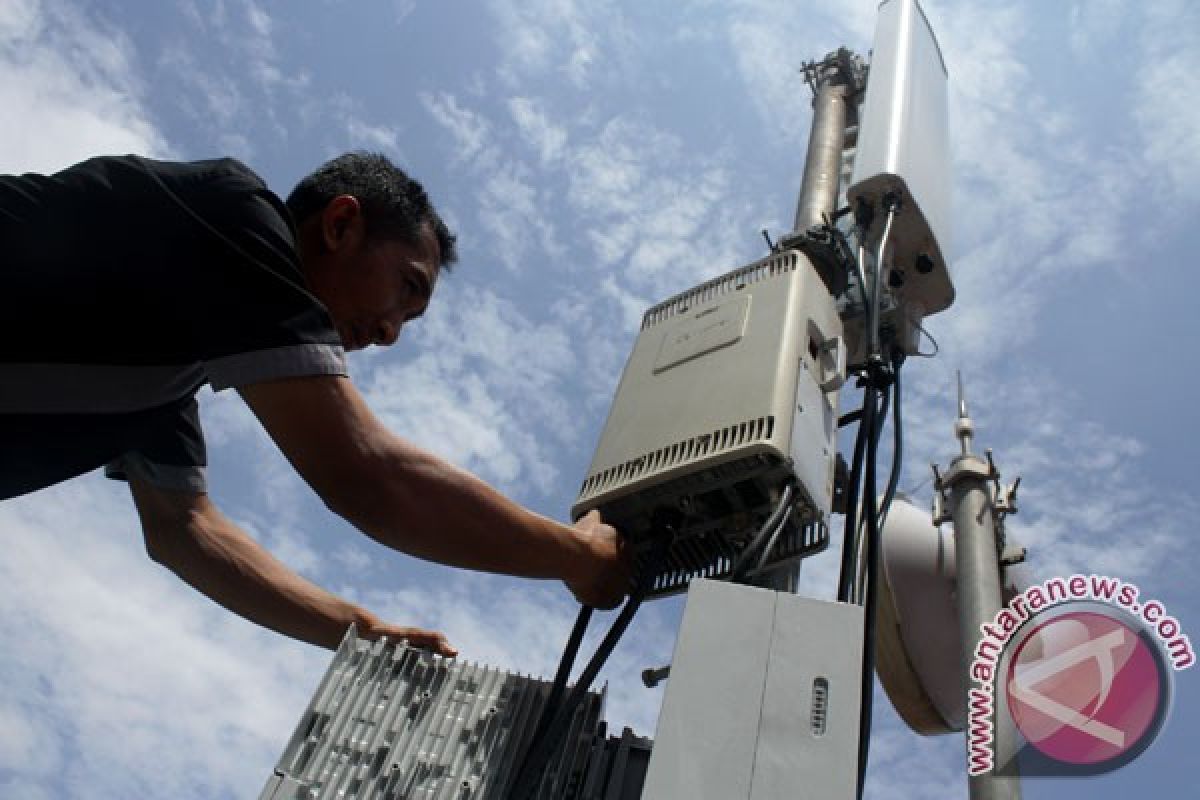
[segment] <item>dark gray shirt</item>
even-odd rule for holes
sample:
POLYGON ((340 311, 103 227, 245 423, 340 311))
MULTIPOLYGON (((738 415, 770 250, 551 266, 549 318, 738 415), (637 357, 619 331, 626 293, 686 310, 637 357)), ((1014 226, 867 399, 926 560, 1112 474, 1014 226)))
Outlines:
POLYGON ((25 493, 107 464, 112 478, 131 473, 162 487, 204 491, 205 452, 194 394, 206 382, 216 391, 282 377, 345 373, 343 349, 326 310, 306 288, 296 249, 294 226, 285 206, 250 169, 231 159, 176 164, 126 156, 94 158, 53 175, 0 176, 0 499, 25 493))

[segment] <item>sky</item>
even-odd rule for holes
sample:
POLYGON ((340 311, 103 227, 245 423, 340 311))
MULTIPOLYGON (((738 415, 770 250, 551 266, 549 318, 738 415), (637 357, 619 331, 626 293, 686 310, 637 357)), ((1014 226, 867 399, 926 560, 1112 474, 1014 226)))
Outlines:
MULTIPOLYGON (((325 159, 354 148, 382 151, 424 183, 460 240, 461 263, 439 285, 428 314, 393 346, 350 355, 352 377, 390 429, 473 471, 529 507, 564 520, 586 469, 642 312, 665 297, 765 255, 760 232, 790 229, 812 110, 798 67, 842 45, 868 53, 876 10, 872 0, 647 0, 510 0, 281 3, 234 0, 137 3, 6 0, 0 7, 0 173, 49 172, 95 154, 131 152, 187 160, 230 155, 249 163, 280 195, 325 159)), ((1021 474, 1021 512, 1009 521, 1039 578, 1079 571, 1117 575, 1160 599, 1195 638, 1200 630, 1193 475, 1197 270, 1200 157, 1200 7, 1185 0, 976 3, 924 2, 948 65, 954 192, 951 242, 944 244, 958 293, 954 306, 926 321, 940 354, 905 366, 905 461, 901 486, 928 504, 930 465, 953 457, 954 372, 962 369, 981 447, 992 447, 1006 479, 1021 474)), ((6 798, 257 797, 331 655, 270 633, 223 612, 147 559, 126 488, 93 474, 0 506, 0 795, 6 798)), ((467 659, 525 673, 551 675, 577 608, 562 586, 451 570, 383 549, 331 515, 288 466, 234 392, 200 393, 213 499, 233 519, 301 574, 397 622, 443 630, 467 659)), ((1186 769, 1200 733, 1197 677, 1178 673, 1172 715, 1155 745, 1125 769, 1093 780, 1026 780, 1026 799, 1154 797, 1197 784, 1186 769)), ((922 737, 909 731, 877 692, 868 798, 966 797, 962 736, 922 737)), ((652 736, 662 693, 641 687, 639 671, 668 662, 683 603, 675 598, 646 605, 607 668, 609 723, 652 736)), ((804 566, 803 593, 829 599, 837 571, 835 546, 804 566)))

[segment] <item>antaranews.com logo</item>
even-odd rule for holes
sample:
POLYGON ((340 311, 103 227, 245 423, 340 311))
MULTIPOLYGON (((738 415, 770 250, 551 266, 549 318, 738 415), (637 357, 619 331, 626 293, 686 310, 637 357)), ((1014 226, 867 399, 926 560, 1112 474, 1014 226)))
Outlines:
POLYGON ((1171 705, 1171 673, 1191 667, 1196 659, 1189 639, 1160 601, 1139 602, 1140 592, 1135 585, 1107 576, 1077 574, 1066 578, 1053 578, 1022 591, 988 624, 983 625, 970 670, 967 736, 968 775, 977 776, 1002 767, 1019 754, 1022 775, 1095 775, 1116 769, 1137 757, 1155 740, 1171 705), (995 720, 1001 704, 1014 724, 1017 739, 1009 753, 996 754, 995 720))

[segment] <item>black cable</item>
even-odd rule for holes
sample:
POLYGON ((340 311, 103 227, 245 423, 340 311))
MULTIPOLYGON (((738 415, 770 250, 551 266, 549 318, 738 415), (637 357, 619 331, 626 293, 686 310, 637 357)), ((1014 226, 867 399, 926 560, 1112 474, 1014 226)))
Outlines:
POLYGON ((538 741, 544 734, 559 706, 580 647, 594 609, 590 606, 582 605, 559 663, 550 692, 530 741, 538 741))
MULTIPOLYGON (((867 576, 864 610, 863 666, 861 684, 857 796, 861 799, 865 783, 866 770, 869 757, 869 743, 873 708, 875 607, 878 569, 878 551, 879 547, 878 510, 876 503, 876 463, 878 435, 869 435, 864 467, 863 508, 866 520, 867 538, 866 544, 867 576)), ((877 411, 877 389, 869 385, 866 390, 864 427, 874 433, 878 432, 875 418, 877 411)))
POLYGON ((896 493, 902 467, 903 449, 903 431, 902 426, 900 369, 904 360, 904 354, 897 352, 893 359, 893 405, 892 409, 893 443, 892 463, 888 482, 883 501, 880 508, 879 519, 879 526, 881 531, 885 523, 892 503, 896 493))
POLYGON ((739 582, 744 576, 750 562, 753 557, 774 533, 791 512, 794 489, 793 484, 789 483, 784 486, 779 503, 760 528, 753 538, 742 551, 732 565, 727 579, 731 582, 739 582))
POLYGON ((842 557, 837 596, 838 602, 849 602, 853 585, 855 581, 857 556, 855 545, 859 499, 859 492, 868 426, 862 417, 866 414, 866 399, 864 394, 864 402, 861 408, 859 424, 857 431, 845 496, 846 508, 844 519, 844 525, 842 557))
POLYGON ((545 727, 541 736, 532 741, 519 771, 510 797, 514 800, 522 800, 533 795, 541 781, 544 770, 571 719, 597 675, 640 606, 643 598, 639 595, 633 595, 628 600, 586 668, 545 727))
POLYGON ((912 355, 924 358, 931 358, 936 357, 940 350, 938 343, 934 337, 917 321, 915 324, 917 328, 930 342, 933 346, 934 349, 932 353, 917 352, 912 355))
POLYGON ((884 194, 883 202, 887 215, 875 262, 875 280, 872 295, 873 312, 870 317, 867 384, 865 392, 863 426, 868 432, 864 470, 863 505, 866 521, 866 588, 863 594, 864 614, 863 666, 861 680, 861 692, 857 797, 862 800, 869 757, 874 680, 874 658, 880 539, 876 481, 877 454, 880 429, 876 419, 878 410, 876 394, 886 377, 885 368, 879 344, 879 315, 886 250, 893 221, 901 200, 895 193, 884 194))
MULTIPOLYGON (((865 569, 866 563, 863 545, 865 532, 866 514, 861 514, 857 521, 854 536, 853 545, 856 562, 856 568, 854 574, 854 581, 851 587, 849 602, 862 605, 863 601, 862 592, 862 585, 865 581, 865 569)), ((891 398, 890 385, 886 385, 878 390, 880 399, 878 400, 874 416, 876 420, 873 433, 876 445, 880 439, 890 406, 891 398)), ((860 505, 860 511, 864 507, 860 505)))
POLYGON ((880 399, 875 416, 875 425, 874 436, 877 442, 881 436, 891 404, 891 396, 890 385, 879 388, 879 395, 880 399))
MULTIPOLYGON (((575 684, 544 727, 539 720, 540 736, 532 738, 508 796, 510 800, 526 800, 535 794, 546 766, 554 750, 591 685, 616 646, 648 592, 674 538, 674 529, 667 525, 655 543, 632 593, 575 684)), ((578 628, 586 628, 586 622, 581 627, 578 618, 566 650, 570 650, 578 628)), ((561 675, 568 657, 566 652, 558 670, 561 675)), ((581 630, 577 636, 582 640, 581 630)))
POLYGON ((787 528, 790 520, 791 514, 795 507, 793 503, 781 520, 764 547, 755 567, 755 571, 761 571, 764 567, 771 553, 773 552, 780 537, 787 528))
POLYGON ((862 416, 862 410, 860 407, 859 409, 855 409, 839 417, 837 425, 839 429, 853 423, 860 421, 862 416))

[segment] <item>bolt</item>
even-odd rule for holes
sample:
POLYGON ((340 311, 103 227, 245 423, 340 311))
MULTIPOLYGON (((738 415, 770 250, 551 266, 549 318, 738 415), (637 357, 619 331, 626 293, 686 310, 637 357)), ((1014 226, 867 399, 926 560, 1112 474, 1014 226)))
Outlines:
POLYGON ((641 675, 644 685, 648 688, 654 688, 663 680, 669 676, 670 669, 670 665, 666 665, 656 669, 650 668, 643 670, 641 675))

